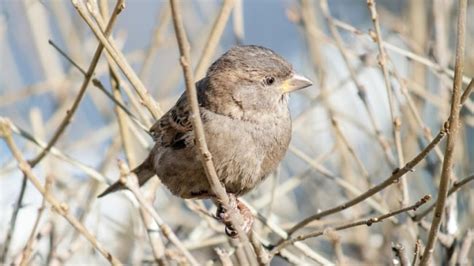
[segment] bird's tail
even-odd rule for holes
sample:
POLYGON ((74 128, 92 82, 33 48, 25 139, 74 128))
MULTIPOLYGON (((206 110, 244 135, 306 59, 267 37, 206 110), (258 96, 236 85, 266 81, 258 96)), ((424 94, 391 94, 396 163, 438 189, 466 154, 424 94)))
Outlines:
MULTIPOLYGON (((132 171, 137 177, 138 178, 139 186, 141 186, 147 182, 150 178, 154 176, 155 172, 154 173, 151 157, 150 155, 144 162, 134 169, 132 171)), ((115 192, 121 190, 125 188, 125 185, 123 184, 119 181, 118 181, 111 185, 104 191, 99 195, 97 196, 100 198, 110 193, 115 192)))

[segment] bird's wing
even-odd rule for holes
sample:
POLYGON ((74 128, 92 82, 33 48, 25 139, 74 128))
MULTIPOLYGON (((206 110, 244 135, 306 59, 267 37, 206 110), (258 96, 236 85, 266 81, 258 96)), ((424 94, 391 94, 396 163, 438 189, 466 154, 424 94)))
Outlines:
POLYGON ((185 136, 192 131, 192 126, 191 122, 189 118, 190 114, 189 109, 185 95, 183 94, 179 99, 175 105, 166 113, 151 127, 150 132, 154 139, 156 143, 162 147, 183 148, 183 145, 185 145, 185 136))
MULTIPOLYGON (((192 131, 192 125, 190 115, 191 114, 186 95, 183 93, 174 106, 166 113, 151 127, 150 132, 156 143, 163 147, 170 147, 174 149, 182 149, 194 144, 194 135, 192 131)), ((205 85, 205 80, 201 80, 196 83, 199 104, 202 105, 202 100, 206 84, 205 85)))

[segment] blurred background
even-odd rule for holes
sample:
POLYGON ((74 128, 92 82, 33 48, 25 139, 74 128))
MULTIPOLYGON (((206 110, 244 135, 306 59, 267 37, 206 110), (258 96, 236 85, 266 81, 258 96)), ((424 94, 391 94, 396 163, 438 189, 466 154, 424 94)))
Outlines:
MULTIPOLYGON (((230 6, 230 14, 216 46, 204 68, 235 44, 258 44, 272 49, 291 62, 296 70, 314 81, 314 86, 292 95, 290 105, 293 121, 293 136, 289 151, 277 171, 256 189, 243 198, 260 214, 254 228, 263 243, 274 244, 280 239, 274 228, 286 230, 306 217, 349 200, 389 177, 395 168, 401 167, 421 151, 439 131, 449 114, 453 75, 458 1, 442 0, 378 0, 376 6, 387 61, 388 89, 382 71, 374 26, 366 1, 343 0, 323 1, 270 0, 256 1, 243 0, 227 1, 181 1, 186 30, 190 40, 193 67, 199 62, 223 5, 230 6), (392 108, 386 95, 389 89, 392 96, 392 108)), ((34 159, 53 135, 76 98, 85 76, 47 41, 51 41, 86 71, 98 44, 96 37, 69 1, 51 0, 0 0, 0 116, 9 118, 15 126, 14 139, 26 159, 34 159)), ((125 129, 130 137, 126 155, 115 103, 98 87, 90 84, 71 121, 50 153, 34 167, 34 173, 43 182, 49 181, 50 193, 69 206, 69 212, 79 219, 114 256, 126 264, 155 264, 154 255, 136 201, 128 193, 120 192, 98 200, 95 196, 119 176, 117 160, 121 159, 135 167, 147 154, 153 140, 128 116, 125 129)), ((0 247, 1 263, 19 263, 36 223, 30 264, 107 264, 106 260, 59 215, 48 207, 42 212, 43 197, 29 182, 25 181, 4 141, 0 143, 0 247)), ((127 2, 113 29, 115 43, 154 99, 167 111, 185 89, 168 1, 136 0, 127 2)), ((372 226, 357 227, 303 241, 315 255, 290 246, 287 255, 275 256, 272 265, 341 263, 398 264, 392 244, 402 244, 411 260, 417 239, 425 241, 432 217, 430 213, 420 222, 413 222, 410 216, 422 213, 435 199, 421 209, 372 226)), ((206 201, 185 201, 171 195, 156 179, 142 189, 161 216, 200 263, 213 262, 220 264, 214 248, 219 247, 228 251, 233 262, 238 264, 233 245, 223 233, 223 226, 204 213, 214 213, 213 204, 206 201)), ((444 141, 402 180, 356 206, 328 217, 302 230, 308 232, 388 212, 416 202, 425 194, 436 196, 445 145, 444 141)), ((465 237, 473 227, 474 197, 472 184, 467 184, 449 199, 441 231, 446 240, 436 246, 435 264, 456 263, 465 237)), ((456 181, 471 176, 474 171, 474 97, 469 97, 461 111, 462 124, 456 148, 454 170, 456 181)), ((126 106, 143 125, 150 126, 153 121, 124 75, 119 72, 120 91, 113 91, 105 50, 95 70, 95 76, 109 94, 119 95, 126 106)), ((464 88, 474 75, 474 20, 474 6, 471 1, 467 13, 464 88)), ((116 1, 86 1, 89 8, 110 14, 116 1)), ((171 263, 183 262, 174 246, 163 239, 171 263)))

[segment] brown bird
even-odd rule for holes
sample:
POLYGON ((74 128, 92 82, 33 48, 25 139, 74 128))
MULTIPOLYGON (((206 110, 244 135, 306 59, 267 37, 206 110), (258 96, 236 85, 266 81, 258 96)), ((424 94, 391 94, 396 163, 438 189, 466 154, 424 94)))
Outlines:
MULTIPOLYGON (((255 187, 276 168, 287 150, 291 136, 291 120, 288 108, 288 93, 312 85, 311 81, 295 73, 287 61, 270 49, 261 46, 249 45, 233 47, 210 66, 205 77, 196 83, 200 112, 204 127, 206 140, 218 175, 227 192, 232 196, 234 206, 240 210, 247 225, 244 229, 248 231, 253 221, 253 217, 245 206, 234 198, 246 193, 255 187)), ((153 125, 150 132, 156 143, 145 161, 132 171, 137 174, 140 186, 156 174, 164 185, 175 195, 184 198, 213 198, 194 140, 194 134, 190 117, 190 110, 184 93, 174 106, 153 125)), ((99 197, 123 188, 124 184, 117 182, 103 192, 99 197)), ((220 207, 216 216, 229 226, 227 212, 220 207)), ((233 235, 234 231, 227 225, 226 232, 233 235)))

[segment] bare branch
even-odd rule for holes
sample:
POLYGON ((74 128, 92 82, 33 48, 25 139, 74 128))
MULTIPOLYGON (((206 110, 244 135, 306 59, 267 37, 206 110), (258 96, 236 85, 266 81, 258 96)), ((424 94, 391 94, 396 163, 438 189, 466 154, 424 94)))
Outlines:
MULTIPOLYGON (((191 68, 190 59, 189 44, 186 36, 179 6, 176 0, 170 0, 172 12, 173 22, 181 56, 180 60, 183 70, 186 86, 186 96, 192 112, 192 123, 196 141, 205 172, 210 186, 219 203, 223 205, 225 209, 230 210, 229 205, 229 199, 225 189, 220 182, 218 177, 212 160, 212 156, 209 151, 206 143, 204 131, 200 115, 199 107, 193 74, 191 68)), ((233 226, 237 231, 238 235, 242 242, 247 256, 252 262, 255 260, 255 256, 250 246, 248 238, 242 230, 241 226, 242 220, 239 213, 231 211, 230 215, 233 226)))
MULTIPOLYGON (((345 230, 346 229, 359 226, 364 225, 370 226, 376 223, 382 222, 384 220, 388 218, 399 214, 405 212, 412 210, 415 210, 430 200, 431 197, 428 195, 423 196, 419 201, 412 205, 380 216, 362 220, 356 222, 352 222, 331 228, 335 231, 345 230)), ((317 231, 306 234, 301 235, 291 238, 280 243, 272 249, 270 255, 273 256, 279 252, 284 247, 299 241, 302 241, 311 238, 317 237, 323 235, 326 229, 317 231)))
POLYGON ((103 245, 98 242, 94 235, 89 232, 69 211, 68 204, 59 202, 52 194, 47 192, 33 173, 31 166, 23 157, 20 151, 13 140, 12 133, 9 121, 1 117, 0 122, 0 136, 2 136, 6 142, 13 155, 17 161, 20 169, 28 179, 52 206, 54 211, 63 217, 92 244, 96 250, 100 252, 108 261, 114 265, 122 264, 114 256, 107 251, 103 245))
POLYGON ((467 0, 460 0, 458 13, 456 57, 454 78, 453 85, 453 90, 451 102, 451 111, 448 121, 447 130, 448 134, 440 181, 435 212, 426 246, 420 265, 428 265, 433 251, 443 214, 448 192, 448 188, 452 175, 452 169, 454 157, 454 151, 456 146, 457 136, 459 126, 459 116, 461 105, 462 76, 464 63, 465 34, 466 20, 467 0))

